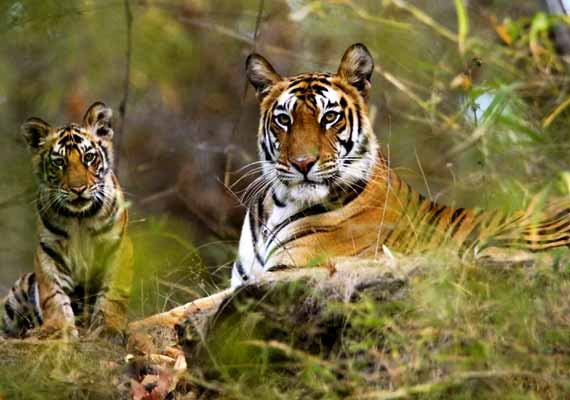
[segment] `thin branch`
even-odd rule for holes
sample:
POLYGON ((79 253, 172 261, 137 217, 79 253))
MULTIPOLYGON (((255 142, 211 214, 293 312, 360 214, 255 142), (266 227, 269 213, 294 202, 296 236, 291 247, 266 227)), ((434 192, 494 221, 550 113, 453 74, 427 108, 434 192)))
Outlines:
POLYGON ((123 98, 119 106, 120 124, 115 140, 115 168, 118 172, 120 151, 122 142, 122 138, 124 134, 128 100, 129 96, 131 62, 132 46, 132 29, 133 17, 130 4, 130 0, 124 0, 124 4, 126 25, 126 38, 125 61, 125 73, 123 85, 123 98))
MULTIPOLYGON (((232 139, 236 136, 243 113, 243 109, 245 104, 245 100, 247 95, 249 84, 248 80, 244 78, 244 83, 243 94, 240 103, 240 110, 234 124, 231 135, 232 139)), ((265 3, 264 0, 260 0, 259 3, 255 26, 253 38, 253 42, 252 46, 254 51, 256 50, 260 27, 265 3)), ((229 186, 229 178, 232 165, 231 166, 232 158, 231 147, 228 146, 228 150, 226 152, 226 165, 224 177, 224 186, 229 186)))
MULTIPOLYGON (((260 0, 256 20, 254 31, 253 40, 251 43, 252 47, 252 51, 256 51, 261 22, 264 8, 264 0, 260 0)), ((243 95, 241 99, 240 111, 234 125, 232 132, 232 139, 237 132, 240 121, 243 114, 243 109, 249 85, 248 79, 244 79, 244 84, 243 95)))

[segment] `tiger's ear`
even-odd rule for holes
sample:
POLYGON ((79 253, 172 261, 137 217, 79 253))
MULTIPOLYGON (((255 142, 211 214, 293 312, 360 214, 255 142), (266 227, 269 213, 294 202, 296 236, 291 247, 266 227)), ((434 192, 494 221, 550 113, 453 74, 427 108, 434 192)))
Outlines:
POLYGON ((113 136, 113 131, 111 127, 112 109, 108 107, 102 102, 96 102, 88 108, 83 119, 83 125, 94 132, 99 137, 109 140, 111 140, 113 136))
POLYGON ((281 80, 282 78, 265 58, 258 54, 254 53, 248 56, 246 62, 246 74, 249 81, 255 88, 258 100, 262 100, 264 96, 268 93, 273 85, 281 80))
POLYGON ((46 122, 39 118, 29 118, 22 124, 21 128, 21 132, 25 139, 30 149, 34 151, 41 147, 51 130, 51 126, 46 122))
POLYGON ((344 79, 350 84, 359 90, 362 95, 366 98, 371 85, 371 76, 374 69, 374 61, 369 51, 363 44, 357 43, 349 47, 345 52, 340 64, 337 74, 344 79))

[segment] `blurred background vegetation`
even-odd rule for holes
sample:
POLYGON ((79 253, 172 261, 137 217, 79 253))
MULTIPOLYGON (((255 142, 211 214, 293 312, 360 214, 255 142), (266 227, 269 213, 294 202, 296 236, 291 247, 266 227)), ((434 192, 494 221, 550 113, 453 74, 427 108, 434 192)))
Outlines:
POLYGON ((257 103, 244 75, 244 58, 254 50, 266 56, 283 76, 313 70, 335 71, 346 46, 363 41, 374 54, 376 64, 370 103, 375 130, 394 168, 419 191, 450 205, 511 209, 525 206, 538 193, 562 196, 570 193, 569 143, 570 129, 570 18, 549 13, 546 0, 465 0, 264 0, 92 0, 74 1, 42 0, 0 1, 0 229, 0 290, 5 292, 20 273, 31 269, 35 245, 34 186, 29 156, 17 128, 27 117, 38 116, 55 125, 80 120, 87 106, 100 99, 114 108, 119 156, 118 174, 131 206, 130 232, 135 244, 137 276, 131 311, 132 319, 179 304, 227 285, 244 209, 238 199, 247 182, 234 186, 244 166, 256 160, 257 103))

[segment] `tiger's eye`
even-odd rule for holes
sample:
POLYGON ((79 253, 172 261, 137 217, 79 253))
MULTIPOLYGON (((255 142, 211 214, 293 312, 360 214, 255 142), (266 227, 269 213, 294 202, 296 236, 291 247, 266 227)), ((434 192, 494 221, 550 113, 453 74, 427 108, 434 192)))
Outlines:
POLYGON ((56 158, 52 160, 53 165, 54 165, 59 168, 61 168, 63 167, 65 163, 63 159, 61 158, 56 158))
POLYGON ((290 118, 288 115, 284 114, 280 114, 276 116, 276 119, 279 124, 285 127, 287 127, 290 123, 290 118))
POLYGON ((339 115, 340 114, 335 111, 330 111, 326 113, 325 114, 323 117, 323 121, 326 123, 331 123, 336 121, 339 115))
POLYGON ((95 158, 95 154, 93 153, 86 153, 84 157, 84 162, 88 163, 94 160, 95 158))

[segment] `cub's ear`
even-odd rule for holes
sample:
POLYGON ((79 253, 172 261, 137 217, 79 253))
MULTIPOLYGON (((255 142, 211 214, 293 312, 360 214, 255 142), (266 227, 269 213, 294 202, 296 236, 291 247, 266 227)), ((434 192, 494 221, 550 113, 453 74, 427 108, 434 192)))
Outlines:
POLYGON ((113 136, 113 131, 111 127, 112 109, 108 107, 102 102, 96 102, 88 108, 83 119, 83 125, 93 131, 98 136, 110 140, 113 136))
POLYGON ((362 44, 358 43, 352 45, 346 50, 339 67, 337 74, 353 86, 356 87, 365 98, 367 97, 368 91, 371 86, 371 76, 374 69, 374 62, 369 50, 362 44))
POLYGON ((25 139, 29 147, 32 151, 36 150, 42 146, 51 129, 50 125, 46 122, 39 118, 29 118, 22 124, 21 128, 21 132, 25 139))
POLYGON ((258 100, 261 101, 270 90, 273 85, 281 80, 282 78, 265 58, 258 54, 254 53, 248 56, 246 62, 246 74, 249 81, 254 87, 256 91, 258 100))

